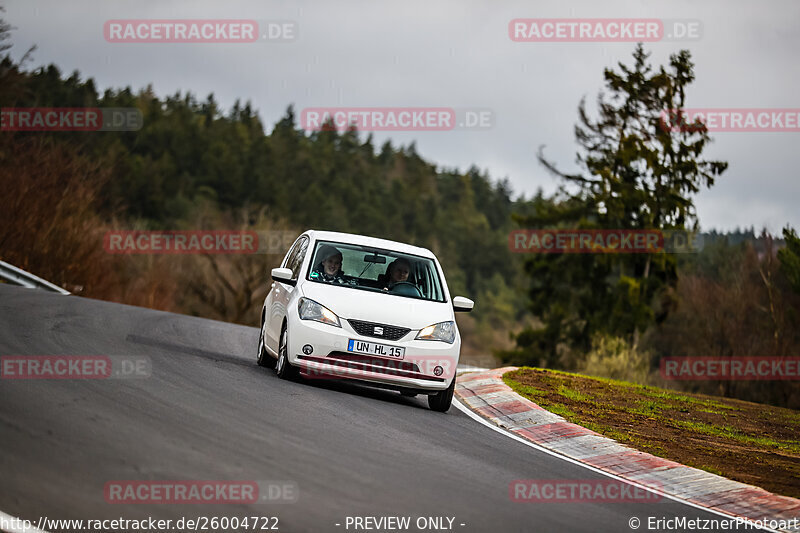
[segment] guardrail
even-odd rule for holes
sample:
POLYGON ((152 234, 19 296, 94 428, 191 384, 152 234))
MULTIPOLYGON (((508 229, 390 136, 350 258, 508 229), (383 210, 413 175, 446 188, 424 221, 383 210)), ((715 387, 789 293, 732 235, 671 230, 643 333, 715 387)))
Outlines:
POLYGON ((10 264, 0 260, 0 279, 4 280, 10 283, 28 288, 37 288, 69 296, 70 292, 54 284, 10 264))

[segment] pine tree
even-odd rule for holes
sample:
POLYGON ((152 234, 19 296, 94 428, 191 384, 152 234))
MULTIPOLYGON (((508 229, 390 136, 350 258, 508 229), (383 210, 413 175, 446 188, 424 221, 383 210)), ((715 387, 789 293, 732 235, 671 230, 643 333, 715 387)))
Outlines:
MULTIPOLYGON (((562 182, 554 205, 546 205, 532 215, 517 218, 522 227, 555 227, 611 229, 695 229, 698 222, 692 196, 703 187, 710 187, 727 166, 726 162, 702 160, 701 155, 710 138, 704 125, 698 124, 683 128, 672 128, 664 118, 672 113, 681 121, 686 89, 695 77, 689 52, 685 50, 671 56, 668 67, 653 68, 648 62, 648 55, 639 43, 633 54, 633 66, 619 63, 619 70, 604 69, 606 92, 601 92, 597 100, 598 118, 592 119, 583 100, 579 106, 575 136, 580 148, 577 157, 582 172, 571 174, 562 172, 539 151, 539 161, 562 182)), ((558 346, 565 345, 587 350, 595 331, 627 337, 636 345, 640 333, 655 321, 665 317, 671 305, 664 288, 675 285, 676 278, 674 257, 664 254, 545 254, 528 260, 527 270, 532 282, 532 311, 544 321, 544 327, 519 335, 517 359, 556 362, 558 346)))

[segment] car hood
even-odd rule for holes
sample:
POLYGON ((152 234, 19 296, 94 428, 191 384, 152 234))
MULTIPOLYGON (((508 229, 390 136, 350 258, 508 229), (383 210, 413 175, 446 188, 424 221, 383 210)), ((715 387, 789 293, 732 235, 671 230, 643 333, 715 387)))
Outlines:
POLYGON ((425 301, 412 298, 380 293, 333 285, 311 282, 307 282, 302 285, 301 290, 303 295, 327 307, 343 319, 356 319, 390 325, 395 325, 417 330, 438 322, 454 320, 451 303, 425 301))

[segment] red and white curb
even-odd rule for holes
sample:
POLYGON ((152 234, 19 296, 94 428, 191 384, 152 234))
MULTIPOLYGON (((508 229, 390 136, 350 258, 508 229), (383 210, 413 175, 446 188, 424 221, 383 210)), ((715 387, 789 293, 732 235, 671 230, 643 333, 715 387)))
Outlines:
MULTIPOLYGON (((800 500, 771 493, 765 490, 635 450, 580 426, 544 409, 516 393, 502 381, 502 375, 518 368, 506 367, 497 369, 459 375, 455 393, 459 400, 473 411, 501 428, 530 442, 545 450, 591 468, 634 483, 671 497, 724 515, 757 521, 762 520, 790 521, 800 519, 800 500)), ((782 531, 800 531, 799 527, 782 531)))

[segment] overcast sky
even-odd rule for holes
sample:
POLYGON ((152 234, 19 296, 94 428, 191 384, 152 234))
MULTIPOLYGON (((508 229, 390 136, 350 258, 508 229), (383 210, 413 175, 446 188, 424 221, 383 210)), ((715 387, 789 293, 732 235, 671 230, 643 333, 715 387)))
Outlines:
MULTIPOLYGON (((517 18, 644 18, 700 20, 703 28, 700 40, 647 43, 652 63, 659 64, 681 48, 690 49, 698 77, 689 90, 687 108, 799 108, 800 3, 795 0, 758 2, 733 0, 699 2, 685 0, 651 1, 436 1, 432 0, 307 2, 303 1, 121 1, 0 0, 6 8, 5 18, 15 26, 12 55, 17 57, 32 44, 38 45, 31 67, 55 62, 65 73, 78 69, 84 77, 94 77, 99 88, 130 86, 136 90, 151 83, 159 96, 190 90, 202 99, 211 91, 226 109, 238 98, 251 101, 270 130, 291 103, 299 113, 304 107, 359 107, 400 106, 490 109, 496 118, 492 129, 375 133, 376 144, 389 138, 404 145, 416 140, 418 154, 441 167, 465 169, 474 164, 496 179, 507 177, 517 193, 532 194, 539 187, 551 193, 557 184, 536 161, 537 146, 546 145, 545 154, 566 170, 574 170, 576 107, 582 97, 592 102, 602 85, 602 69, 619 61, 629 62, 634 42, 521 43, 509 39, 508 22, 517 18), (102 26, 109 19, 242 19, 294 21, 299 32, 295 41, 221 44, 112 43, 105 40, 102 26)), ((696 199, 702 229, 732 229, 737 226, 765 226, 775 233, 788 223, 800 229, 800 132, 717 132, 706 156, 729 161, 730 168, 712 189, 701 192, 696 199)))

